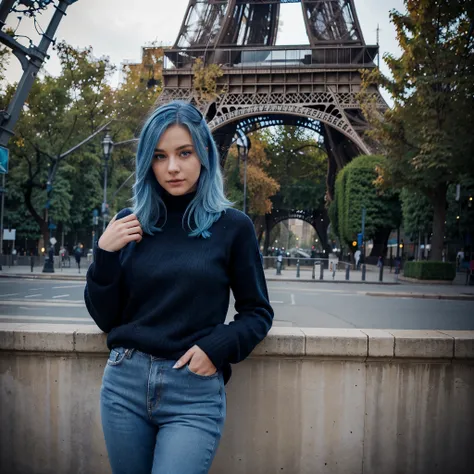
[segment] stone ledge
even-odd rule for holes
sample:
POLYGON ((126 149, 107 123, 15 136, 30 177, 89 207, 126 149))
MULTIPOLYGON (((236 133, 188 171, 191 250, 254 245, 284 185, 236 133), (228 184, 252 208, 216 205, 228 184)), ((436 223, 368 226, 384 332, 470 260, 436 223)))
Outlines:
POLYGON ((367 335, 368 339, 368 358, 393 358, 394 356, 395 337, 387 331, 378 329, 360 329, 361 332, 367 335))
POLYGON ((440 330, 439 332, 443 333, 450 337, 454 337, 454 359, 474 359, 474 337, 473 335, 474 331, 448 330, 440 330))
POLYGON ((444 333, 433 330, 390 330, 389 332, 395 337, 394 356, 397 358, 445 359, 450 359, 454 358, 454 338, 444 333))
MULTIPOLYGON (((375 329, 361 329, 273 327, 267 337, 252 353, 253 357, 279 356, 284 357, 356 358, 361 359, 409 359, 474 360, 474 331, 379 330, 375 329)), ((0 351, 61 352, 90 353, 107 353, 106 335, 96 327, 88 325, 71 325, 11 323, 0 323, 0 351)))
POLYGON ((367 335, 360 330, 356 329, 341 329, 337 328, 333 329, 313 328, 301 328, 306 337, 306 356, 337 357, 362 358, 366 358, 368 354, 368 341, 367 335))
POLYGON ((274 355, 281 356, 304 356, 306 351, 305 342, 305 335, 302 329, 293 327, 273 327, 269 336, 264 339, 252 352, 252 356, 270 356, 274 355))

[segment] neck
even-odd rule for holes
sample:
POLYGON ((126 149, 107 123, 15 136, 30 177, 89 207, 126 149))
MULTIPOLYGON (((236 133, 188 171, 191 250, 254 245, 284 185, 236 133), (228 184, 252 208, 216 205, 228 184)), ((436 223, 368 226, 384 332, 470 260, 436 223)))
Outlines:
POLYGON ((168 213, 178 213, 183 214, 188 206, 196 195, 195 191, 182 195, 178 196, 174 196, 164 191, 163 195, 161 196, 164 203, 167 209, 168 213))

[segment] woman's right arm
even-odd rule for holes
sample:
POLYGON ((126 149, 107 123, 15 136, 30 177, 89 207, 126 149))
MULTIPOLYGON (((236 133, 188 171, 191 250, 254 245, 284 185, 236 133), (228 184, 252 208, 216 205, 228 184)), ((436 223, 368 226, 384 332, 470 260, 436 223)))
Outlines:
POLYGON ((89 268, 87 275, 87 281, 84 294, 85 303, 89 313, 101 330, 107 333, 117 326, 121 323, 122 306, 124 302, 121 297, 124 293, 122 286, 122 271, 120 261, 120 251, 114 252, 108 252, 97 246, 94 253, 94 261, 89 268))
POLYGON ((125 292, 123 286, 123 278, 120 260, 120 255, 122 248, 132 241, 140 242, 142 238, 142 229, 136 217, 129 209, 122 211, 113 218, 98 243, 94 252, 94 260, 87 273, 87 281, 84 294, 85 303, 89 313, 101 330, 107 333, 117 326, 121 324, 121 316, 125 302, 125 292))

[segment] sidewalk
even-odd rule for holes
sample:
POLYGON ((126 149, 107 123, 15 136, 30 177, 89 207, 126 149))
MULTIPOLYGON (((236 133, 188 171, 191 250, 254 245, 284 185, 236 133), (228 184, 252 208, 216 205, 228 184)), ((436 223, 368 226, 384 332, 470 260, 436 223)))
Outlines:
POLYGON ((34 267, 32 273, 30 267, 22 265, 8 267, 5 264, 0 272, 0 278, 24 278, 43 279, 74 280, 85 281, 85 277, 89 264, 88 262, 84 262, 86 266, 81 265, 81 272, 80 274, 76 266, 71 265, 71 268, 55 268, 55 273, 42 273, 43 267, 41 266, 34 267))

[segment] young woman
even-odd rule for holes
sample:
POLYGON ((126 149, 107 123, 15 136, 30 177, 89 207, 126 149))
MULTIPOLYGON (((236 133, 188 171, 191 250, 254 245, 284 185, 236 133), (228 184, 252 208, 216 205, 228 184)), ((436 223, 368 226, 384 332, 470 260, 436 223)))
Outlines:
POLYGON ((221 437, 226 414, 225 386, 231 375, 230 363, 241 362, 266 335, 272 325, 273 311, 270 305, 258 246, 252 222, 246 215, 232 208, 224 196, 217 149, 204 118, 194 106, 181 102, 173 102, 158 109, 150 116, 141 133, 137 152, 133 210, 123 210, 114 217, 101 237, 95 250, 95 259, 88 272, 85 298, 87 309, 101 330, 108 333, 107 341, 110 353, 104 372, 101 390, 101 418, 113 474, 204 474, 208 472, 221 437), (236 314, 232 323, 224 324, 228 309, 230 288, 234 293, 236 314))

